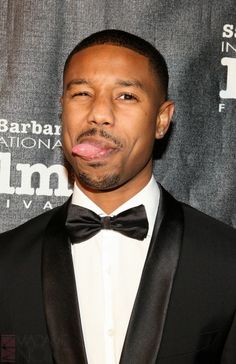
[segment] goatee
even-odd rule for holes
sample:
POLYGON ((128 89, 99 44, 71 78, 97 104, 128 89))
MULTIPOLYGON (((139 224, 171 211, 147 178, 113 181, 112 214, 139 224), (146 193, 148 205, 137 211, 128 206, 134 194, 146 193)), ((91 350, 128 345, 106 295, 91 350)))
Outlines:
POLYGON ((100 190, 100 191, 113 189, 119 186, 119 183, 120 179, 119 175, 113 174, 106 175, 99 178, 91 178, 90 174, 83 173, 79 173, 78 178, 79 176, 79 180, 84 186, 94 190, 100 190))

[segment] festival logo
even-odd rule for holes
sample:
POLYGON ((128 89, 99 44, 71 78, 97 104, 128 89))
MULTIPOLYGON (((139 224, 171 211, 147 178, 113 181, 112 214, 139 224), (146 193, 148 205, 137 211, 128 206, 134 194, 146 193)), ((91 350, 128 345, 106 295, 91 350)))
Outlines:
POLYGON ((222 66, 226 67, 226 87, 224 90, 220 90, 219 95, 221 99, 219 106, 219 112, 221 112, 225 109, 225 105, 224 100, 227 99, 236 99, 236 27, 232 24, 224 24, 223 27, 222 34, 221 51, 222 55, 221 62, 222 66))
POLYGON ((42 163, 33 163, 30 154, 32 150, 37 149, 40 154, 48 155, 51 152, 60 154, 61 146, 60 134, 61 136, 61 125, 42 124, 34 120, 27 122, 11 122, 6 119, 0 119, 0 194, 6 196, 2 207, 11 208, 11 197, 19 197, 23 202, 23 206, 27 209, 33 208, 32 199, 26 199, 27 196, 43 196, 47 197, 47 201, 42 206, 42 210, 49 209, 54 207, 50 201, 50 197, 66 197, 71 195, 71 190, 68 181, 68 170, 61 164, 46 165, 42 163), (25 151, 29 151, 29 157, 30 163, 21 160, 20 162, 15 160, 18 151, 20 156, 25 155, 25 151), (37 175, 37 187, 32 187, 32 181, 37 175), (51 184, 52 177, 56 182, 56 187, 52 189, 51 184), (18 178, 11 178, 14 170, 14 174, 18 178), (13 159, 13 150, 15 156, 13 159))

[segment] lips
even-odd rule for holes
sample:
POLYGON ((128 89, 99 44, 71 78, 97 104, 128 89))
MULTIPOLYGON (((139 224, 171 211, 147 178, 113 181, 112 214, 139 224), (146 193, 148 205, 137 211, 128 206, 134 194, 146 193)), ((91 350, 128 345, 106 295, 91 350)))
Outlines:
POLYGON ((103 159, 107 157, 116 150, 117 150, 117 148, 108 144, 101 142, 95 142, 85 141, 75 145, 72 149, 72 153, 75 155, 87 160, 99 159, 103 159))

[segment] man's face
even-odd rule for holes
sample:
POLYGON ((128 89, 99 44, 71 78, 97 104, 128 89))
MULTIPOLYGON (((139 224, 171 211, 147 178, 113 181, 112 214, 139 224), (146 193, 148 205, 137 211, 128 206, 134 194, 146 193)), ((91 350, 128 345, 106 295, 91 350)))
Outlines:
POLYGON ((65 73, 64 82, 64 89, 62 101, 63 143, 65 155, 74 170, 77 184, 91 190, 106 190, 114 189, 127 183, 141 185, 145 185, 151 177, 152 169, 152 151, 155 138, 158 137, 158 130, 166 131, 171 117, 168 102, 164 103, 162 94, 156 78, 147 58, 127 48, 106 44, 89 47, 75 54, 72 58, 65 73))

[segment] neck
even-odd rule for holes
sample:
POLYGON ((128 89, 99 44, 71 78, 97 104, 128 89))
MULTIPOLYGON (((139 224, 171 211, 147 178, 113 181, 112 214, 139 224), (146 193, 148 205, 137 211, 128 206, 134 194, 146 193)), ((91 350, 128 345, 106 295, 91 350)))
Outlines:
POLYGON ((113 190, 103 191, 93 190, 88 188, 77 181, 76 182, 78 186, 83 192, 89 198, 107 214, 110 214, 120 206, 130 199, 143 189, 147 184, 151 178, 151 174, 143 179, 137 181, 135 178, 129 181, 113 190))

